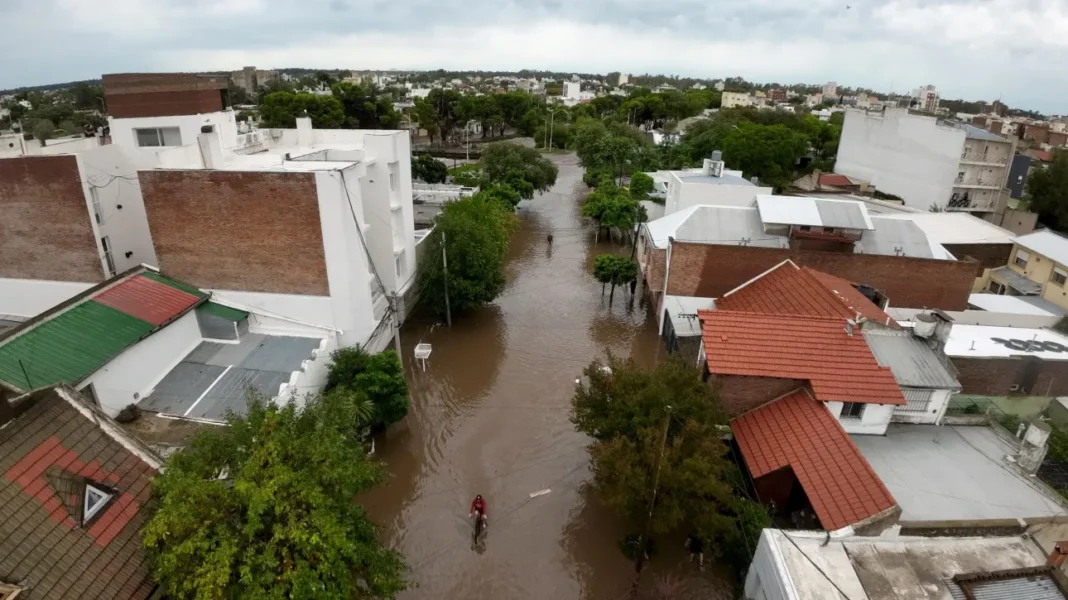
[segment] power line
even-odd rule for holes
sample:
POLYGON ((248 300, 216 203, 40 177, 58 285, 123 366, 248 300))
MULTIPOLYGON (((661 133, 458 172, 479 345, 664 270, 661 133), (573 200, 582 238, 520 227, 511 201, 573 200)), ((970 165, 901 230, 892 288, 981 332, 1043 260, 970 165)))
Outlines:
POLYGON ((782 534, 812 566, 816 568, 819 573, 832 585, 845 600, 852 600, 830 577, 816 562, 805 553, 791 537, 787 532, 779 530, 782 534))

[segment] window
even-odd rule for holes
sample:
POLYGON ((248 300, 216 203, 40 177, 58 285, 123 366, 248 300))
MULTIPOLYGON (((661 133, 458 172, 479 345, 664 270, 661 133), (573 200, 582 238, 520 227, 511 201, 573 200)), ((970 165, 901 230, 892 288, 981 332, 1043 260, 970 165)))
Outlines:
POLYGON ((140 147, 182 146, 180 129, 177 127, 164 127, 161 128, 134 129, 137 145, 140 147))
POLYGON ((112 254, 112 249, 108 236, 101 237, 101 243, 105 260, 107 267, 107 276, 110 277, 116 274, 116 269, 112 254))
POLYGON ((895 413, 926 413, 929 408, 933 391, 925 389, 902 388, 902 392, 907 404, 903 406, 899 406, 895 408, 895 413))
POLYGON ((961 171, 960 173, 959 171, 956 179, 956 183, 960 183, 964 181, 965 172, 961 171))
POLYGON ((1063 287, 1068 279, 1068 272, 1061 269, 1055 267, 1052 272, 1051 279, 1056 285, 1063 287))
POLYGON ((396 182, 396 177, 395 173, 391 172, 389 174, 389 185, 390 191, 391 191, 395 190, 396 182))
POLYGON ((92 483, 87 483, 85 487, 83 511, 82 521, 83 525, 87 523, 104 510, 114 496, 114 491, 92 483))
POLYGON ((999 295, 1003 295, 1005 291, 1005 286, 997 282, 991 281, 988 286, 988 290, 993 294, 999 295))
POLYGON ((103 214, 100 203, 98 189, 90 184, 90 192, 95 221, 98 225, 103 224, 103 214))
POLYGON ((843 405, 840 415, 840 419, 845 420, 860 420, 864 414, 865 404, 861 403, 855 403, 845 402, 843 405))
POLYGON ((1014 260, 1015 265, 1021 268, 1026 268, 1027 264, 1029 260, 1029 253, 1021 249, 1017 249, 1016 254, 1014 260))

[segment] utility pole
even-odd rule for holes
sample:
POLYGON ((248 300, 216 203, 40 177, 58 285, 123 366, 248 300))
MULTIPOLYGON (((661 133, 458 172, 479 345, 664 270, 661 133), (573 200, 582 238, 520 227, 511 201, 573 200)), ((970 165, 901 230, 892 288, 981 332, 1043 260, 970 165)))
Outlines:
POLYGON ((394 329, 394 347, 403 371, 404 364, 401 346, 400 337, 401 322, 399 312, 397 309, 397 294, 394 290, 389 297, 389 307, 392 314, 392 318, 394 329))
POLYGON ((662 426, 661 439, 657 459, 657 464, 647 520, 644 533, 639 539, 638 555, 635 564, 636 575, 632 590, 633 594, 637 592, 639 579, 645 560, 645 547, 648 539, 649 539, 662 466, 672 410, 672 406, 667 406, 662 426))
POLYGON ((555 111, 550 112, 550 128, 549 143, 547 147, 547 151, 552 149, 552 138, 553 126, 555 111))
POLYGON ((448 276, 446 246, 446 236, 444 232, 442 232, 442 250, 443 272, 443 277, 445 296, 447 323, 450 328, 451 326, 451 311, 449 299, 448 286, 447 280, 448 276))

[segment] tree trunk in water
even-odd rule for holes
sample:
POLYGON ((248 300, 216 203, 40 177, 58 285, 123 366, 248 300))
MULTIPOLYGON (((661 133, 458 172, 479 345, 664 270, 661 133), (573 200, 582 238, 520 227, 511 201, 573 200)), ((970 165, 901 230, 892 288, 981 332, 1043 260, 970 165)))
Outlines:
POLYGON ((611 287, 610 294, 610 307, 612 303, 614 296, 614 289, 616 286, 614 282, 611 287))
POLYGON ((601 229, 599 225, 598 226, 595 233, 595 243, 596 245, 599 241, 599 234, 601 229))
POLYGON ((602 296, 603 296, 605 289, 606 283, 604 282, 602 282, 602 296))

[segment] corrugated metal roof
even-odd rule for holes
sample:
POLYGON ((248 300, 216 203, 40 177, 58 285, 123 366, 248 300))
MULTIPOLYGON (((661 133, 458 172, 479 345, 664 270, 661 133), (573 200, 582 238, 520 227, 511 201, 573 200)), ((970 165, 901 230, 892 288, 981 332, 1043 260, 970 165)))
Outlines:
POLYGON ((975 600, 1065 600, 1065 593, 1061 591, 1055 580, 1048 574, 1042 573, 1001 578, 992 574, 991 579, 956 583, 951 580, 947 582, 947 586, 954 600, 964 600, 968 597, 962 587, 967 587, 975 600))
POLYGON ((816 200, 815 203, 825 227, 830 227, 854 229, 872 229, 871 220, 866 218, 866 208, 860 202, 836 202, 828 200, 816 200))
POLYGON ((947 252, 935 243, 941 255, 936 255, 933 250, 932 243, 923 231, 914 222, 900 219, 877 218, 875 230, 865 231, 857 245, 859 252, 866 254, 875 254, 892 256, 901 255, 912 257, 945 259, 949 256, 947 252))
POLYGON ((230 321, 239 322, 248 318, 249 313, 244 311, 209 301, 198 307, 198 311, 208 313, 230 321))
POLYGON ((967 123, 959 123, 952 124, 966 133, 966 137, 980 140, 998 142, 1008 143, 1008 140, 981 128, 975 126, 967 123))
POLYGON ((999 280, 1023 294, 1031 294, 1036 295, 1042 292, 1042 287, 1041 285, 1018 273, 1008 266, 1004 266, 993 270, 991 274, 999 280))
POLYGON ((788 237, 766 234, 758 212, 754 208, 719 206, 697 206, 695 211, 677 227, 674 236, 679 241, 689 241, 714 244, 741 245, 776 248, 789 248, 788 237))
POLYGON ((198 302, 200 298, 184 291, 175 286, 165 284, 156 279, 138 275, 111 287, 94 296, 93 300, 156 325, 162 325, 184 312, 198 302))
POLYGON ((193 295, 199 298, 202 298, 208 295, 196 287, 166 277, 160 274, 146 270, 142 275, 151 279, 193 295))
POLYGON ((10 339, 0 347, 0 379, 24 390, 65 382, 76 383, 95 371, 155 328, 152 324, 95 301, 86 301, 10 339))
POLYGON ((862 332, 878 364, 890 368, 897 383, 902 386, 938 389, 953 389, 958 390, 962 387, 951 371, 939 360, 937 355, 921 340, 908 332, 872 330, 862 332))
POLYGON ((847 200, 837 200, 808 197, 796 197, 765 195, 758 195, 755 200, 762 222, 766 224, 777 224, 871 230, 873 226, 865 206, 862 202, 847 200))

